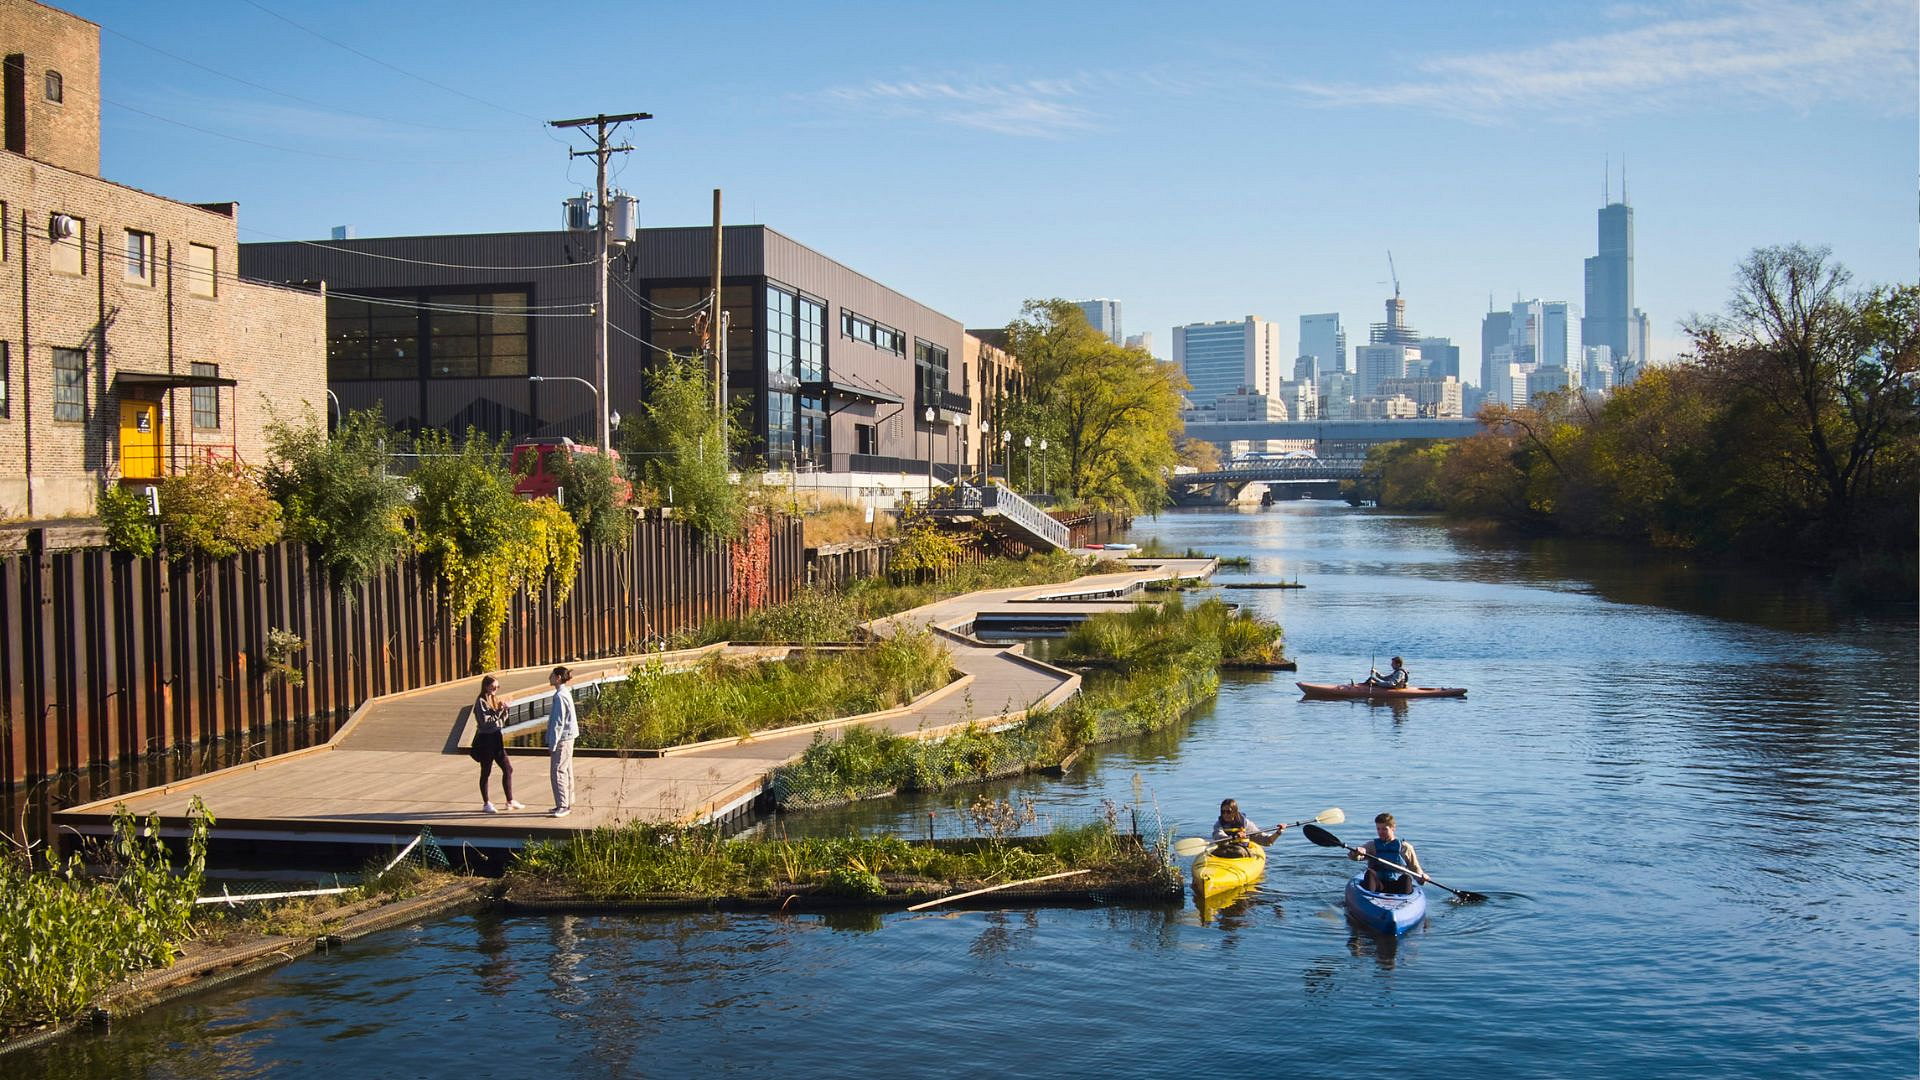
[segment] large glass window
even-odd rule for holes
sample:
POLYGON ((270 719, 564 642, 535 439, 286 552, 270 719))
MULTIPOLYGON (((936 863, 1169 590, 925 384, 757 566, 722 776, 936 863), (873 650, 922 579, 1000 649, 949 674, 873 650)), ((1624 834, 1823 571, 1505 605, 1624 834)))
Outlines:
MULTIPOLYGON (((220 428, 219 391, 218 386, 195 386, 191 391, 192 425, 197 430, 216 430, 220 428)), ((217 364, 195 362, 191 364, 191 374, 198 377, 219 377, 219 368, 217 364)))
POLYGON ((531 294, 526 290, 470 291, 453 292, 427 290, 368 299, 330 297, 328 301, 329 379, 393 379, 426 377, 439 378, 525 376, 531 370, 527 308, 531 294))
POLYGON ((419 314, 410 305, 372 302, 331 296, 327 302, 329 364, 328 378, 334 380, 419 378, 420 373, 419 314))
POLYGON ((825 378, 825 305, 820 301, 803 295, 799 297, 797 331, 798 353, 798 376, 804 382, 819 382, 825 378))
POLYGON ((802 397, 800 401, 799 424, 796 440, 796 455, 799 460, 811 463, 825 462, 829 449, 827 442, 827 418, 824 411, 822 398, 814 397, 802 397))
POLYGON ((793 293, 777 286, 769 285, 766 291, 765 307, 766 327, 766 371, 771 375, 792 377, 796 372, 796 339, 794 321, 797 300, 793 293))
POLYGON ((771 391, 766 394, 767 409, 766 418, 766 458, 769 463, 783 463, 793 459, 795 439, 795 396, 789 393, 771 391))
POLYGON ((83 422, 86 417, 86 390, 85 386, 86 354, 84 350, 55 348, 53 352, 53 420, 83 422))
POLYGON ((940 407, 942 398, 948 387, 948 353, 946 349, 916 338, 915 343, 916 390, 916 412, 927 407, 940 407))

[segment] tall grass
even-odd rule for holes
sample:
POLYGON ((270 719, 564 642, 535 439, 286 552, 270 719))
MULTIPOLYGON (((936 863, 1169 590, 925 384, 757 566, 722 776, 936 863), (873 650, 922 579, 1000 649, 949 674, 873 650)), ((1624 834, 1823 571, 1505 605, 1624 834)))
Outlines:
POLYGON ((1154 874, 1161 869, 1158 859, 1139 845, 1118 837, 1111 822, 1096 822, 1056 830, 1032 843, 1008 843, 996 837, 971 845, 918 845, 890 836, 723 839, 711 828, 677 829, 640 823, 601 828, 565 842, 534 842, 522 849, 509 873, 513 878, 563 886, 598 899, 666 894, 701 896, 770 896, 790 886, 813 886, 831 894, 872 897, 886 891, 880 877, 941 884, 1026 877, 1072 869, 1154 874))
POLYGON ((1073 628, 1063 640, 1059 656, 1064 659, 1107 660, 1128 671, 1188 661, 1204 663, 1273 662, 1283 658, 1283 632, 1277 624, 1246 611, 1238 611, 1216 597, 1189 607, 1177 596, 1161 604, 1139 604, 1129 611, 1098 614, 1073 628))
POLYGON ((711 658, 694 671, 670 671, 655 663, 635 667, 624 681, 609 683, 583 717, 582 746, 655 749, 894 708, 949 682, 952 674, 947 648, 928 631, 905 631, 853 652, 805 652, 781 662, 746 661, 721 657, 711 658))

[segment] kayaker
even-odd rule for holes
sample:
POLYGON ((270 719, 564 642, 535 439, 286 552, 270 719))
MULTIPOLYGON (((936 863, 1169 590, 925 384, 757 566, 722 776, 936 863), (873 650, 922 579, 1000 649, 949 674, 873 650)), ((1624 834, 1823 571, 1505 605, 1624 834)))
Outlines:
POLYGON ((1236 800, 1229 798, 1222 801, 1219 814, 1210 837, 1217 842, 1213 850, 1216 856, 1227 858, 1246 858, 1252 853, 1247 845, 1251 842, 1270 844, 1272 840, 1285 831, 1286 825, 1282 824, 1267 832, 1262 832, 1239 808, 1236 800))
POLYGON ((1370 856, 1395 863, 1413 872, 1411 875, 1370 860, 1362 886, 1371 892, 1394 894, 1410 894, 1416 882, 1425 883, 1428 879, 1411 842, 1397 838, 1394 816, 1383 811, 1375 818, 1377 838, 1366 842, 1359 850, 1350 851, 1349 858, 1356 860, 1370 856))
POLYGON ((1390 671, 1386 673, 1371 670, 1366 683, 1371 686, 1396 689, 1406 687, 1409 682, 1409 674, 1404 667, 1402 658, 1394 655, 1391 659, 1390 671))

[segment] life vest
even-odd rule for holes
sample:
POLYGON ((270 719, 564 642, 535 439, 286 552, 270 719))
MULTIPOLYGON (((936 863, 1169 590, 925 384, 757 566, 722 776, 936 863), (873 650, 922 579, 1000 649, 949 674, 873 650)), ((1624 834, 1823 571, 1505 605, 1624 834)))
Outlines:
MULTIPOLYGON (((1403 866, 1407 864, 1402 851, 1403 841, 1397 837, 1391 840, 1374 840, 1373 855, 1380 859, 1388 860, 1403 866)), ((1398 883, 1405 875, 1400 871, 1376 862, 1370 864, 1379 879, 1384 883, 1398 883)))

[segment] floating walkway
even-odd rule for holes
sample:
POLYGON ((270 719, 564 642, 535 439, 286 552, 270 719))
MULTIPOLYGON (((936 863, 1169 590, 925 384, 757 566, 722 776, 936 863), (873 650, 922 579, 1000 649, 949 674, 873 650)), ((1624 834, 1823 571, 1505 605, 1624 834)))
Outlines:
MULTIPOLYGON (((575 750, 575 811, 554 820, 546 752, 515 752, 515 793, 528 809, 508 812, 497 774, 491 788, 499 814, 481 813, 477 765, 465 753, 478 677, 369 700, 324 744, 54 813, 57 833, 106 836, 117 804, 143 817, 158 813, 165 834, 183 835, 191 799, 200 798, 217 819, 212 835, 226 855, 251 853, 253 861, 286 863, 298 856, 285 845, 306 844, 353 848, 402 844, 428 826, 446 847, 464 844, 483 849, 517 848, 530 839, 562 839, 594 827, 637 820, 682 823, 722 820, 750 810, 775 768, 800 756, 819 730, 868 725, 913 737, 935 737, 973 723, 1012 724, 1034 706, 1058 704, 1078 692, 1080 676, 1024 656, 1021 647, 985 644, 970 635, 981 617, 1024 610, 1079 617, 1120 606, 1155 580, 1210 577, 1217 564, 1203 559, 1135 559, 1128 571, 1088 576, 1067 583, 978 592, 937 602, 871 623, 877 634, 922 625, 946 637, 958 680, 897 710, 661 751, 575 750)), ((575 688, 624 673, 640 662, 694 664, 722 648, 743 655, 785 654, 785 646, 711 646, 701 649, 571 663, 575 688)), ((497 672, 501 694, 511 706, 544 714, 551 665, 497 672)))

